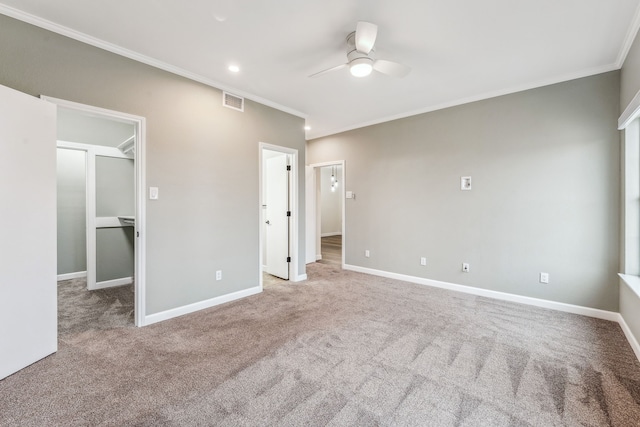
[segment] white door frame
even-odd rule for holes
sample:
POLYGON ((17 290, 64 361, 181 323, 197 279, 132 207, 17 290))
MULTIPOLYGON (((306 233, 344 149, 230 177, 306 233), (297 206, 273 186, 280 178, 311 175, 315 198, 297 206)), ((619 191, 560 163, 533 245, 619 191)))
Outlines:
POLYGON ((262 266, 263 252, 263 235, 262 231, 264 220, 262 207, 264 203, 263 196, 263 154, 264 150, 274 151, 284 153, 291 156, 291 184, 289 189, 290 205, 291 213, 289 239, 291 263, 290 262, 289 280, 293 282, 301 281, 306 279, 305 275, 299 275, 298 262, 298 248, 299 244, 298 239, 299 208, 298 199, 298 150, 286 147, 271 144, 263 142, 259 142, 259 201, 258 205, 259 213, 259 256, 258 261, 259 273, 259 284, 261 292, 263 288, 262 266))
POLYGON ((41 98, 63 108, 73 110, 98 117, 135 124, 135 182, 136 186, 135 215, 136 220, 134 232, 136 237, 134 248, 135 256, 135 296, 134 311, 135 325, 139 327, 146 325, 146 309, 145 305, 146 297, 146 210, 145 202, 146 174, 146 123, 143 117, 60 99, 42 95, 41 98))
MULTIPOLYGON (((340 181, 341 183, 338 187, 342 200, 342 255, 341 266, 343 269, 345 264, 346 244, 346 177, 345 160, 337 160, 335 161, 324 162, 311 164, 308 166, 313 168, 313 176, 315 181, 320 168, 330 166, 341 166, 341 172, 340 181)), ((314 210, 317 214, 320 207, 318 199, 319 195, 317 191, 317 185, 313 185, 313 193, 305 196, 310 198, 314 210)), ((314 224, 305 224, 306 228, 313 226, 316 241, 314 247, 317 248, 320 241, 321 237, 317 231, 318 215, 314 215, 314 224)), ((316 251, 316 260, 319 259, 316 251)))

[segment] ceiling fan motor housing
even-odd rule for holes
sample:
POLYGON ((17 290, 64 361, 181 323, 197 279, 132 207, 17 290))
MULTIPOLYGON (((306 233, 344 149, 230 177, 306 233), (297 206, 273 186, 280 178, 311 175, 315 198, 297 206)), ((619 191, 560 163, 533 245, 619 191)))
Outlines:
POLYGON ((357 50, 355 42, 355 37, 356 33, 355 31, 350 33, 347 37, 347 57, 349 62, 355 59, 360 58, 368 58, 373 61, 374 59, 373 55, 374 51, 373 47, 368 54, 361 52, 357 50))

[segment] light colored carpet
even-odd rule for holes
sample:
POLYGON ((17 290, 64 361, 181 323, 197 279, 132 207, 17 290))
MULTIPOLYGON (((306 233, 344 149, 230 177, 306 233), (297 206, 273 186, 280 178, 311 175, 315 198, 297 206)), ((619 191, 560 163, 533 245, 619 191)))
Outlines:
POLYGON ((94 329, 98 330, 122 327, 134 327, 134 284, 91 291, 86 290, 86 279, 82 278, 58 282, 58 328, 59 336, 62 340, 68 335, 94 329))
POLYGON ((297 284, 286 282, 266 286, 262 294, 140 329, 127 326, 76 328, 71 325, 61 338, 59 352, 0 382, 0 425, 21 426, 66 425, 227 425, 232 426, 285 425, 548 426, 637 426, 640 419, 640 365, 616 323, 442 290, 346 271, 318 263, 308 266, 309 281, 297 284))

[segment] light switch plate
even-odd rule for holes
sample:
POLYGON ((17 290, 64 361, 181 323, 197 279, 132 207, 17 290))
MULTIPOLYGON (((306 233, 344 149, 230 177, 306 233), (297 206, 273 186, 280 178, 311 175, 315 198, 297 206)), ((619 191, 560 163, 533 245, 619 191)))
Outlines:
POLYGON ((159 196, 159 192, 158 187, 149 187, 149 196, 150 200, 157 200, 159 196))

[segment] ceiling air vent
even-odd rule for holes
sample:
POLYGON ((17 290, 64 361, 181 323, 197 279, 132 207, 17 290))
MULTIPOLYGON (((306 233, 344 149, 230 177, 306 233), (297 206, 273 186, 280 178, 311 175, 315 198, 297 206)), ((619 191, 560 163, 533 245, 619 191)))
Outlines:
POLYGON ((237 110, 243 112, 244 110, 244 98, 225 92, 223 92, 223 106, 237 110))

